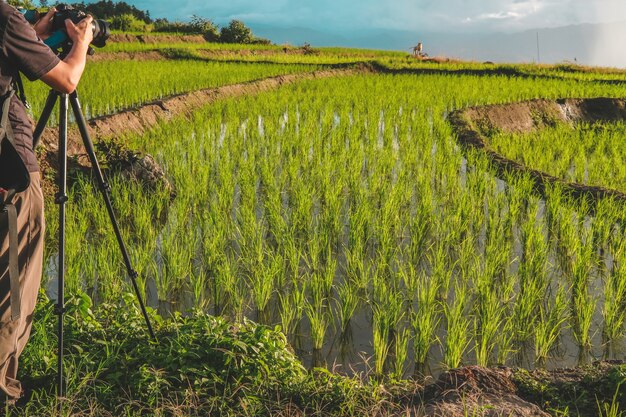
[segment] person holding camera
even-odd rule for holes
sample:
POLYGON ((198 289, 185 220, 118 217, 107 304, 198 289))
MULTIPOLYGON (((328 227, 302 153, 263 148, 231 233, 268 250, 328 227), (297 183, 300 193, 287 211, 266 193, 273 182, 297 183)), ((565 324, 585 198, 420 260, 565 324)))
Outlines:
MULTIPOLYGON (((50 34, 55 9, 51 10, 31 26, 20 12, 2 0, 0 4, 0 99, 2 103, 9 97, 8 121, 13 131, 16 150, 30 173, 30 185, 27 190, 16 195, 12 202, 17 212, 17 242, 20 296, 20 313, 18 319, 13 319, 11 311, 11 291, 9 259, 10 249, 8 223, 5 218, 0 223, 0 396, 8 404, 20 398, 23 393, 22 386, 17 379, 18 361, 30 335, 32 317, 40 286, 42 272, 44 233, 44 216, 43 195, 41 190, 39 169, 33 146, 32 124, 28 117, 24 104, 13 93, 13 86, 18 80, 20 72, 32 81, 40 80, 60 93, 69 94, 76 89, 85 67, 88 48, 93 38, 92 19, 91 15, 75 25, 70 19, 65 21, 66 32, 72 43, 72 48, 63 61, 41 41, 50 34)), ((0 194, 7 193, 0 188, 0 194)))

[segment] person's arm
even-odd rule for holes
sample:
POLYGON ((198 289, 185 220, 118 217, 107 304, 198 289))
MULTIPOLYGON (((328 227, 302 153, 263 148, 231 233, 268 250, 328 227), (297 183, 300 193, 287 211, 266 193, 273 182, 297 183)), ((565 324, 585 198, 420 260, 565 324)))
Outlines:
POLYGON ((73 42, 72 49, 66 58, 41 77, 41 80, 60 93, 69 94, 75 91, 82 75, 86 64, 86 59, 89 45, 93 39, 92 17, 88 16, 76 25, 70 20, 66 20, 66 28, 68 36, 73 42))

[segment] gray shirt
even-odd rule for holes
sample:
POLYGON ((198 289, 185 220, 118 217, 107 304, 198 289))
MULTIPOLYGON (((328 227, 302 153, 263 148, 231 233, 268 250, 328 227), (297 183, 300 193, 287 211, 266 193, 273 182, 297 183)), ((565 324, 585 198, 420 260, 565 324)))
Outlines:
MULTIPOLYGON (((0 5, 0 95, 6 94, 18 71, 25 75, 29 80, 34 81, 40 78, 56 66, 60 61, 56 54, 39 39, 31 25, 27 22, 21 13, 5 2, 1 0, 0 5)), ((15 134, 16 148, 30 172, 35 172, 39 170, 37 160, 33 148, 32 127, 23 104, 18 98, 14 96, 11 103, 9 114, 9 118, 15 134)))

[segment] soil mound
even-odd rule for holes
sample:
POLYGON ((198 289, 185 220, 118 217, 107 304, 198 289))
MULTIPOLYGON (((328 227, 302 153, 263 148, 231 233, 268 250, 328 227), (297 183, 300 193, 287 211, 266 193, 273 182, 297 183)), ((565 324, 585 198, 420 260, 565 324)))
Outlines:
POLYGON ((471 366, 451 370, 441 374, 437 381, 424 386, 415 386, 412 396, 401 398, 398 402, 406 405, 407 415, 425 417, 549 417, 548 411, 569 409, 572 416, 595 417, 599 415, 598 404, 610 404, 615 403, 623 409, 626 405, 626 391, 620 388, 626 381, 626 361, 600 361, 586 366, 569 369, 558 369, 549 371, 540 369, 532 371, 504 367, 490 368, 471 366))
POLYGON ((131 60, 136 61, 150 61, 163 60, 167 59, 161 52, 157 51, 145 51, 141 52, 100 52, 93 54, 95 55, 88 56, 88 60, 92 62, 111 61, 127 61, 131 60))
POLYGON ((454 112, 450 115, 449 120, 462 146, 480 149, 488 155, 497 169, 502 172, 527 172, 535 183, 535 189, 542 194, 548 184, 559 184, 575 198, 591 197, 593 201, 608 197, 626 201, 626 193, 597 186, 589 186, 577 183, 572 183, 540 171, 529 168, 496 152, 489 144, 489 138, 497 131, 516 134, 532 132, 561 123, 569 124, 626 121, 626 101, 621 99, 603 98, 585 99, 537 100, 510 104, 474 107, 454 112))
POLYGON ((547 417, 551 416, 536 405, 526 401, 517 396, 517 386, 511 381, 512 371, 506 367, 493 369, 471 366, 448 371, 441 375, 437 382, 427 387, 424 394, 427 404, 424 409, 424 416, 460 417, 469 415, 473 416, 496 417, 504 416, 511 417, 547 417))

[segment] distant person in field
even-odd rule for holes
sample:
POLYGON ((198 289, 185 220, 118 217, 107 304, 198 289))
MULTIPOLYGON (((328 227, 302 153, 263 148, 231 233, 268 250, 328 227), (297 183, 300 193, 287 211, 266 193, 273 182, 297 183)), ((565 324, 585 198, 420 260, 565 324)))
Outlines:
MULTIPOLYGON (((30 173, 31 183, 27 190, 18 194, 13 201, 17 209, 19 263, 19 284, 21 291, 21 313, 19 319, 12 320, 10 296, 8 223, 5 216, 0 224, 0 397, 5 404, 13 403, 23 395, 23 389, 17 378, 18 360, 29 338, 32 322, 32 317, 41 282, 44 238, 44 211, 39 169, 33 146, 32 124, 28 117, 23 103, 14 94, 10 101, 9 121, 14 133, 16 149, 30 173)), ((63 61, 41 41, 49 35, 52 27, 51 22, 55 11, 53 8, 32 27, 21 13, 4 1, 0 1, 0 107, 11 91, 11 86, 15 84, 20 72, 32 81, 40 80, 61 93, 70 93, 75 90, 85 68, 87 51, 92 38, 92 17, 88 17, 75 26, 69 19, 65 22, 68 35, 73 43, 72 50, 63 61)), ((5 190, 0 189, 0 193, 6 194, 5 190)))

